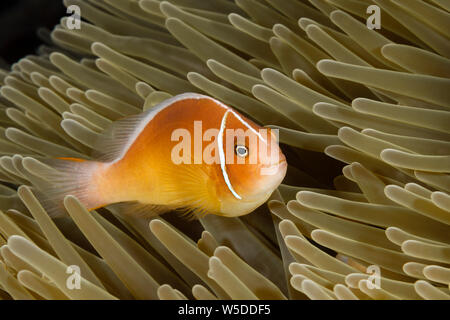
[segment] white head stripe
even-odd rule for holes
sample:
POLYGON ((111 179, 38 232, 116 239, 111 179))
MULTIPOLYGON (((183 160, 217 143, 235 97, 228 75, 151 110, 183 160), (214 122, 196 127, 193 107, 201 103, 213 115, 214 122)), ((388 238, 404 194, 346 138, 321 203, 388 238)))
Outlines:
POLYGON ((224 115, 222 119, 220 129, 218 135, 218 147, 219 157, 221 168, 222 173, 226 184, 232 194, 238 199, 242 199, 234 190, 229 179, 228 175, 226 171, 226 166, 224 149, 223 140, 224 130, 225 132, 226 119, 231 110, 227 110, 224 115))
POLYGON ((240 114, 238 114, 232 110, 229 109, 238 120, 245 126, 253 132, 266 144, 267 144, 266 140, 262 137, 260 133, 258 132, 253 128, 238 115, 240 114))
POLYGON ((267 143, 260 133, 250 126, 247 122, 242 119, 242 117, 229 107, 221 102, 211 97, 204 95, 193 93, 186 93, 180 95, 173 98, 171 98, 175 100, 171 102, 171 103, 184 99, 206 99, 214 101, 216 104, 225 109, 231 112, 243 125, 249 129, 254 133, 265 143, 267 143))

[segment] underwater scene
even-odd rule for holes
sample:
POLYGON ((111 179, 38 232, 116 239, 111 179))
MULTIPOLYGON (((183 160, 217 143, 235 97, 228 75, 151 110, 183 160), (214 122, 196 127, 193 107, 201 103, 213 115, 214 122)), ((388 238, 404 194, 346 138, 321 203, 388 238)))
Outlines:
POLYGON ((31 29, 39 40, 29 51, 10 57, 21 46, 6 35, 16 33, 13 22, 29 18, 34 11, 11 6, 2 8, 0 87, 0 300, 450 300, 450 0, 54 0, 43 1, 39 13, 55 16, 50 25, 31 29))

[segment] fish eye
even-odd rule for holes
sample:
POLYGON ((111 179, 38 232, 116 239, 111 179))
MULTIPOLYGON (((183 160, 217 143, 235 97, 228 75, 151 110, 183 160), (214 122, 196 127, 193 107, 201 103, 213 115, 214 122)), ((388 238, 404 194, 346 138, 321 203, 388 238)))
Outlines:
POLYGON ((246 146, 241 145, 237 145, 235 148, 235 151, 238 156, 242 157, 246 157, 248 154, 248 150, 246 146))

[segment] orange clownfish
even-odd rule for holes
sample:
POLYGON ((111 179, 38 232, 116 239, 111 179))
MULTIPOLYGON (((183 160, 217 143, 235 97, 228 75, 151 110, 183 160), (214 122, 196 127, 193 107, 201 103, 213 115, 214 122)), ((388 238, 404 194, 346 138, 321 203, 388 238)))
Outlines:
POLYGON ((72 158, 61 158, 52 162, 61 174, 44 193, 61 203, 64 196, 70 194, 75 196, 90 210, 111 204, 125 202, 133 202, 146 207, 147 214, 161 213, 173 209, 186 209, 197 216, 208 213, 230 217, 240 216, 249 213, 265 202, 279 185, 285 176, 287 167, 286 159, 279 147, 276 135, 273 130, 259 126, 233 109, 210 97, 192 93, 186 93, 171 98, 140 114, 131 116, 113 123, 100 140, 98 149, 105 152, 94 161, 72 158))

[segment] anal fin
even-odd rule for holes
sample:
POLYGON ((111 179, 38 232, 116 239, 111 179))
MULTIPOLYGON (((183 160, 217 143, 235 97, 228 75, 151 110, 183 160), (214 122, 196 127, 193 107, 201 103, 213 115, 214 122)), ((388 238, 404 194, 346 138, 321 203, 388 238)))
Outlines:
POLYGON ((121 214, 131 216, 138 218, 149 218, 157 216, 165 213, 174 209, 167 206, 148 204, 141 203, 137 201, 130 202, 122 202, 109 205, 108 207, 112 207, 114 210, 118 210, 121 214))

